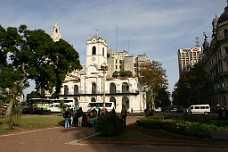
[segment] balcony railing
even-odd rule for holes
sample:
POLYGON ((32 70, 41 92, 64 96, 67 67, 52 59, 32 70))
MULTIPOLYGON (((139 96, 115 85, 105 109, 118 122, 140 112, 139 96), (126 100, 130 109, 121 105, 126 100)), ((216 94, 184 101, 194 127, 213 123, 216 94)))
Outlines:
MULTIPOLYGON (((78 93, 73 92, 69 92, 66 94, 65 95, 62 91, 60 94, 60 96, 85 96, 94 95, 92 96, 97 95, 102 95, 103 93, 104 92, 97 91, 94 93, 91 92, 93 91, 82 91, 80 92, 76 92, 78 93)), ((134 89, 130 89, 132 90, 126 90, 124 91, 120 90, 116 90, 116 92, 111 92, 107 90, 105 92, 106 95, 129 95, 127 94, 131 95, 130 94, 134 95, 138 95, 139 93, 139 91, 134 89)))

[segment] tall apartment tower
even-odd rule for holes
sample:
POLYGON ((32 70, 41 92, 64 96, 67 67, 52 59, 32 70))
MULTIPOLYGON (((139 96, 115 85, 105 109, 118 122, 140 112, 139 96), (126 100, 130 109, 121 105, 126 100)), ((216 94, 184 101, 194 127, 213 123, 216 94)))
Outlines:
POLYGON ((189 70, 192 66, 200 61, 202 57, 203 52, 201 47, 196 47, 192 48, 188 48, 180 49, 178 51, 178 58, 179 70, 179 74, 180 76, 186 72, 189 71, 189 70))

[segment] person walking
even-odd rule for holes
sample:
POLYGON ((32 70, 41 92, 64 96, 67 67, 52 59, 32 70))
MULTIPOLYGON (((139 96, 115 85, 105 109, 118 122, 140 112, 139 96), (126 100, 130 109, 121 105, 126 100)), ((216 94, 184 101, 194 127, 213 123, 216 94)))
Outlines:
POLYGON ((83 114, 82 107, 79 107, 77 115, 78 115, 78 127, 82 127, 82 122, 83 114))
POLYGON ((72 107, 70 110, 70 126, 73 126, 73 120, 75 113, 74 115, 74 111, 72 107))
POLYGON ((65 128, 69 128, 70 126, 69 119, 70 121, 70 112, 68 108, 64 113, 63 116, 65 120, 65 128))
POLYGON ((126 123, 127 111, 125 105, 123 105, 122 108, 121 113, 121 117, 123 124, 124 127, 126 127, 126 123))

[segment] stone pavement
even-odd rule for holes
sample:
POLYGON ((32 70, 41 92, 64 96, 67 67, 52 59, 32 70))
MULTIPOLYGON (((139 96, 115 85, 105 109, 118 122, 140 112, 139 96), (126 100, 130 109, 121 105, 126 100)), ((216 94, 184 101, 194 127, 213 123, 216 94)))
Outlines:
MULTIPOLYGON (((165 145, 153 143, 150 145, 125 144, 107 144, 103 145, 91 144, 80 144, 77 142, 87 137, 95 134, 94 128, 87 128, 83 127, 79 128, 72 128, 66 129, 62 127, 51 127, 53 128, 48 128, 21 132, 9 134, 4 134, 0 135, 0 152, 61 152, 65 151, 96 152, 129 152, 148 151, 148 152, 152 151, 167 152, 167 151, 172 152, 176 151, 189 152, 228 152, 228 147, 223 148, 215 147, 202 146, 202 147, 198 146, 186 145, 165 145)), ((143 116, 130 116, 126 119, 128 124, 134 122, 143 116)))

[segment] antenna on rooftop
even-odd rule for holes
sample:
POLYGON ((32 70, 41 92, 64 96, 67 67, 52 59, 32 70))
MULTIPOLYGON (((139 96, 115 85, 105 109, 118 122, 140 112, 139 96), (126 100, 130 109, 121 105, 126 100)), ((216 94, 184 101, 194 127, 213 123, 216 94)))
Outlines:
POLYGON ((196 38, 196 47, 200 47, 200 43, 198 35, 196 38))
POLYGON ((118 51, 118 26, 116 26, 116 51, 118 51))
POLYGON ((129 39, 128 41, 128 54, 129 52, 129 39))

